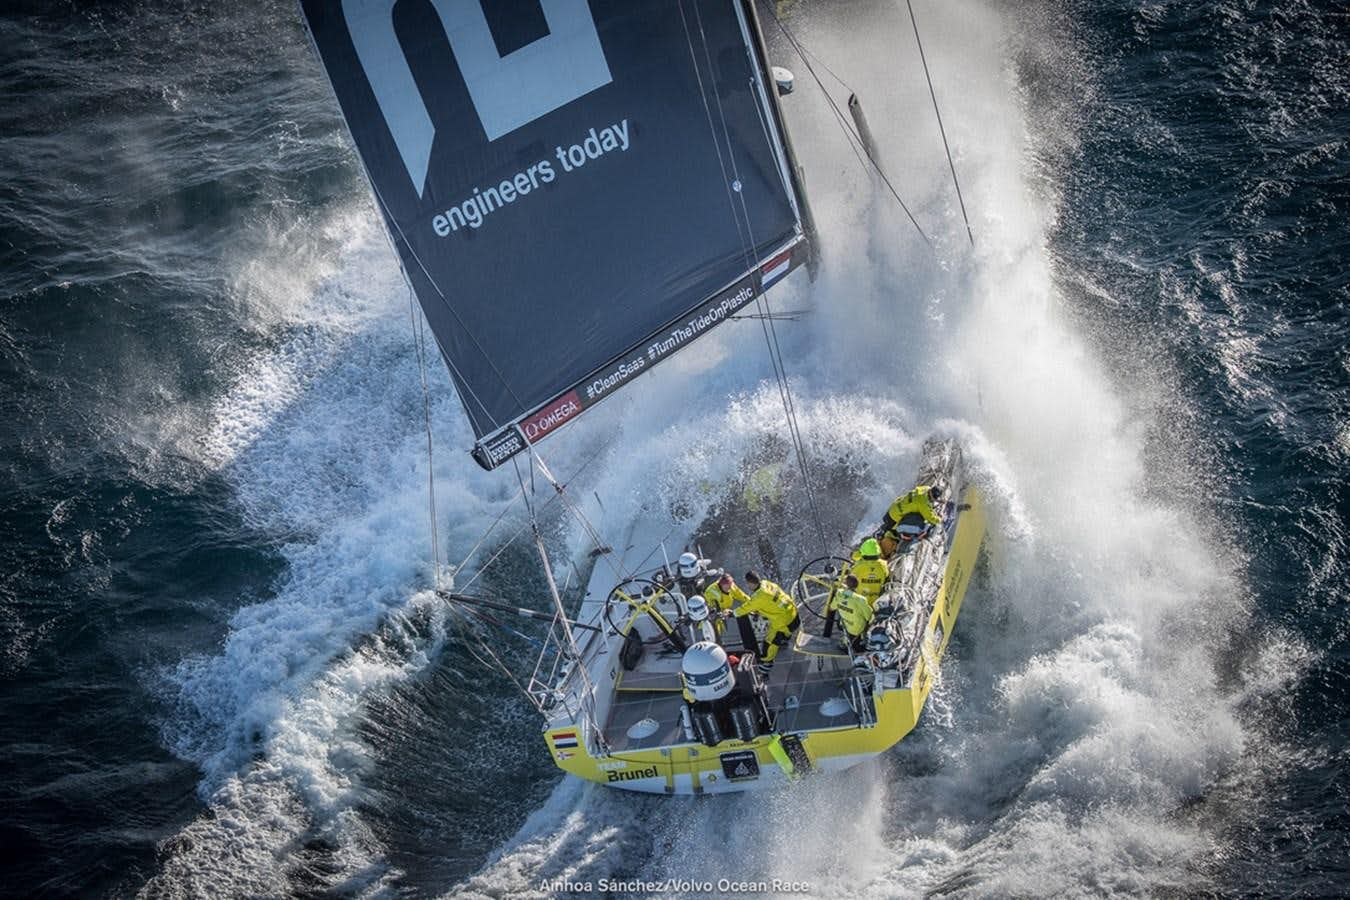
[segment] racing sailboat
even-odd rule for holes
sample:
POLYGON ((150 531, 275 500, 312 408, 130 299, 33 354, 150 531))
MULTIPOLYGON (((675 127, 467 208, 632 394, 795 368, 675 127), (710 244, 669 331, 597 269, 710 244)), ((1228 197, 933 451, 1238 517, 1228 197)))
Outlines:
MULTIPOLYGON (((535 445, 746 307, 765 304, 765 292, 802 266, 815 273, 814 225, 782 113, 752 0, 552 0, 508 4, 474 0, 300 0, 301 10, 362 162, 397 256, 443 357, 476 437, 472 457, 487 471, 521 455, 568 500, 535 445)), ((941 525, 895 560, 864 651, 832 636, 827 608, 850 564, 846 550, 805 564, 791 585, 805 625, 767 677, 755 667, 761 634, 703 641, 682 638, 694 598, 678 590, 669 566, 649 567, 650 551, 614 551, 596 540, 597 563, 580 610, 568 615, 536 522, 535 542, 552 600, 550 627, 526 693, 544 715, 545 744, 560 768, 593 781, 657 793, 704 793, 754 788, 816 769, 846 768, 891 746, 913 727, 931 688, 983 538, 983 515, 955 444, 936 440, 925 450, 922 477, 947 490, 941 525)), ((474 602, 447 589, 451 601, 474 602)))

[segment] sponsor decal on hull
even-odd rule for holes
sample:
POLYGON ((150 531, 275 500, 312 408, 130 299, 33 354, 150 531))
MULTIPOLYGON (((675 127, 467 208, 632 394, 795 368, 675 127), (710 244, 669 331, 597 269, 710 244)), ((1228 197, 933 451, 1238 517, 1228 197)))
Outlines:
POLYGON ((606 783, 614 783, 628 781, 634 781, 649 778, 659 777, 660 773, 655 765, 644 768, 632 770, 611 770, 606 772, 606 783))
POLYGON ((758 778, 760 773, 759 765, 756 753, 752 750, 746 750, 721 754, 719 758, 723 772, 727 779, 733 782, 750 780, 758 778))

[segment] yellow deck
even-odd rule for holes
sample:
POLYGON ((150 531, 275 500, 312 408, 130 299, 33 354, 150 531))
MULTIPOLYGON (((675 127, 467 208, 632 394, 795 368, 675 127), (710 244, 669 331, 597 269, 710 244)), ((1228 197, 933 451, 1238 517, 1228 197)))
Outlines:
MULTIPOLYGON (((934 675, 947 646, 981 548, 986 528, 985 512, 976 489, 968 485, 960 501, 964 508, 959 515, 937 599, 925 631, 925 645, 908 686, 889 689, 875 696, 876 723, 868 728, 853 726, 808 730, 799 735, 813 766, 825 769, 845 769, 892 747, 915 727, 935 680, 934 675)), ((592 757, 581 739, 575 747, 555 747, 555 736, 570 733, 583 736, 583 728, 579 725, 545 731, 545 740, 556 764, 568 773, 598 783, 651 792, 684 794, 741 790, 781 781, 786 778, 769 748, 773 735, 763 735, 750 742, 728 739, 714 747, 692 742, 592 757), (760 778, 730 784, 722 763, 723 754, 752 751, 759 765, 760 778)))

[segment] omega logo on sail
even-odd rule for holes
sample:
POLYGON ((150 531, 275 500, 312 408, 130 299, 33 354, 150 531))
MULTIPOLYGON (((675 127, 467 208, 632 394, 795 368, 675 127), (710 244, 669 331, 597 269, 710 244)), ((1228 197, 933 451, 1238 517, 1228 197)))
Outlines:
POLYGON ((532 442, 562 424, 581 411, 579 399, 575 390, 569 392, 552 405, 520 423, 527 439, 532 442))

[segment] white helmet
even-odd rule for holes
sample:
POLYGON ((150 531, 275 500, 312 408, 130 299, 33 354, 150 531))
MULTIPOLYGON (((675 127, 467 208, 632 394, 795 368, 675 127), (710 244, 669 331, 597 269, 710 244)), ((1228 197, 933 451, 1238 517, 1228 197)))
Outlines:
POLYGON ((691 552, 685 552, 679 557, 678 564, 678 571, 681 578, 691 579, 697 577, 703 570, 702 562, 697 555, 691 552))
POLYGON ((696 595, 687 599, 686 604, 687 612, 691 620, 698 622, 707 621, 709 614, 709 609, 706 600, 702 597, 696 595))
POLYGON ((720 699, 730 693, 735 684, 735 677, 724 650, 714 642, 700 642, 694 644, 685 651, 682 660, 682 675, 685 688, 695 701, 711 701, 720 699))

